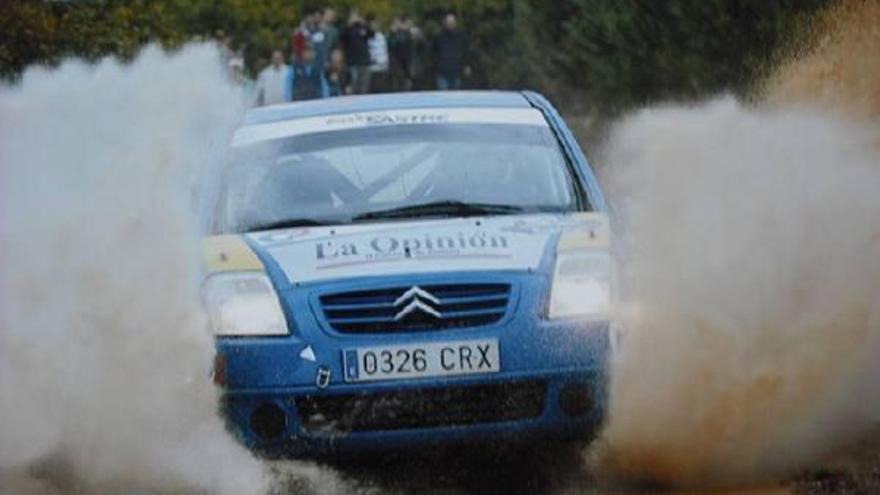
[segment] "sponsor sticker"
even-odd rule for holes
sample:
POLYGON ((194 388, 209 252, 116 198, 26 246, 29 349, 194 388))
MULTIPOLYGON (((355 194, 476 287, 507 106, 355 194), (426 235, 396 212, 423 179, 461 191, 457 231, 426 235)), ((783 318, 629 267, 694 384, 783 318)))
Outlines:
POLYGON ((545 118, 538 110, 530 108, 432 108, 428 109, 394 110, 311 117, 243 126, 236 131, 231 144, 235 147, 244 146, 264 141, 315 133, 381 126, 398 125, 453 124, 506 124, 548 126, 545 118))
POLYGON ((478 230, 467 232, 460 230, 443 232, 425 232, 414 234, 385 233, 372 236, 354 237, 347 239, 325 239, 316 241, 314 256, 317 270, 357 263, 368 263, 404 260, 414 258, 460 257, 473 256, 510 256, 511 242, 505 234, 495 231, 478 230))

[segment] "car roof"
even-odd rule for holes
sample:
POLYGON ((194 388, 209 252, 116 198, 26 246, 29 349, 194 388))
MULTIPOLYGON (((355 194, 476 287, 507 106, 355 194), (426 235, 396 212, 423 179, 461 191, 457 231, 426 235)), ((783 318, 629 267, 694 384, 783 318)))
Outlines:
POLYGON ((532 106, 522 93, 510 91, 435 91, 431 92, 416 92, 345 96, 300 102, 277 104, 249 110, 244 119, 244 125, 273 122, 277 121, 334 114, 404 109, 477 107, 482 108, 528 108, 532 106))

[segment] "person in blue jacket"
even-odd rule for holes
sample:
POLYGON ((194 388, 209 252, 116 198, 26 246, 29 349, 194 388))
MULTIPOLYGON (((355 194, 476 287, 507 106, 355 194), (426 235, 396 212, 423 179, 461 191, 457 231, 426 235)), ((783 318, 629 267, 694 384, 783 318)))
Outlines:
POLYGON ((287 101, 301 101, 329 97, 329 87, 325 77, 323 69, 316 60, 315 51, 311 46, 307 46, 302 53, 302 57, 293 64, 287 76, 285 87, 287 92, 285 96, 287 101))

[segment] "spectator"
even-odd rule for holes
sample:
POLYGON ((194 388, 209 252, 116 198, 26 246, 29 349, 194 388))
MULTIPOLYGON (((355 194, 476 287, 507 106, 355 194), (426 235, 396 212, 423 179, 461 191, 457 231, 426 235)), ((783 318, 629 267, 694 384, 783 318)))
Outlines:
POLYGON ((271 57, 271 64, 260 72, 257 81, 257 105, 270 105, 287 101, 286 96, 286 84, 289 78, 290 66, 284 64, 284 56, 281 50, 273 50, 271 57))
POLYGON ((234 53, 227 61, 228 75, 233 84, 246 86, 248 81, 245 72, 244 58, 240 55, 234 53))
POLYGON ((323 14, 322 10, 318 9, 312 12, 311 29, 309 42, 315 53, 315 60, 319 67, 323 70, 328 60, 331 48, 328 46, 326 34, 322 26, 323 14))
POLYGON ((336 26, 337 18, 337 13, 332 7, 328 7, 323 10, 321 25, 321 31, 324 37, 323 44, 324 55, 319 57, 329 66, 331 62, 332 52, 336 49, 339 38, 339 31, 336 26))
POLYGON ((253 105, 255 102, 255 87, 253 81, 246 76, 244 60, 242 56, 236 54, 227 61, 228 74, 232 83, 239 88, 247 105, 253 105))
POLYGON ((465 34, 457 26, 457 18, 452 12, 444 17, 442 30, 433 40, 431 53, 436 73, 437 83, 437 90, 459 89, 461 87, 462 77, 470 74, 470 68, 466 65, 467 45, 465 34))
POLYGON ((371 63, 370 67, 371 89, 372 92, 386 92, 389 88, 389 52, 387 40, 381 29, 381 25, 378 19, 372 16, 368 18, 370 30, 374 33, 368 42, 368 46, 371 63))
POLYGON ((356 10, 352 10, 347 26, 340 37, 345 53, 345 58, 348 64, 352 81, 352 89, 354 94, 364 94, 368 92, 370 87, 370 73, 369 69, 371 63, 368 43, 373 34, 356 10))
POLYGON ((435 89, 436 78, 432 77, 428 69, 429 65, 430 45, 426 37, 423 29, 418 26, 410 19, 406 17, 405 21, 410 28, 414 44, 413 56, 411 66, 411 71, 414 89, 435 89))
POLYGON ((287 101, 301 101, 314 99, 325 98, 329 96, 329 88, 322 67, 318 65, 315 56, 315 52, 311 45, 307 44, 302 54, 302 58, 295 62, 291 70, 289 71, 286 86, 288 89, 286 96, 287 101))
POLYGON ((316 50, 320 50, 323 43, 324 36, 319 27, 321 12, 313 9, 308 9, 305 13, 301 23, 294 33, 292 43, 292 51, 296 62, 302 60, 304 52, 307 46, 311 45, 316 50))
POLYGON ((351 81, 349 73, 346 69, 343 51, 340 49, 335 49, 331 52, 330 61, 325 76, 327 80, 329 88, 329 96, 338 96, 351 94, 351 81))
POLYGON ((229 61, 240 54, 233 48, 233 41, 230 36, 224 35, 222 31, 220 31, 219 35, 222 36, 221 47, 221 55, 224 61, 229 61))
POLYGON ((391 90, 396 91, 410 91, 413 87, 413 60, 415 53, 415 42, 412 22, 408 18, 396 17, 392 23, 388 41, 391 76, 391 90))

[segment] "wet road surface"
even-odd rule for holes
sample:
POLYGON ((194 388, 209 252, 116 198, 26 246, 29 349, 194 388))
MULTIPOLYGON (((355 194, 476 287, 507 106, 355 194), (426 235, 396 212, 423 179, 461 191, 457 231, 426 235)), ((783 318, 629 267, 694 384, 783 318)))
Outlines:
POLYGON ((304 492, 318 494, 348 492, 363 495, 521 495, 642 495, 655 494, 676 495, 791 495, 796 492, 788 486, 776 485, 719 490, 693 490, 677 491, 636 488, 607 488, 598 486, 593 476, 584 468, 583 449, 576 445, 536 444, 523 447, 476 451, 471 447, 465 446, 415 455, 377 455, 334 464, 332 469, 342 478, 345 489, 329 491, 327 486, 315 486, 326 481, 298 478, 284 490, 285 495, 304 492))

